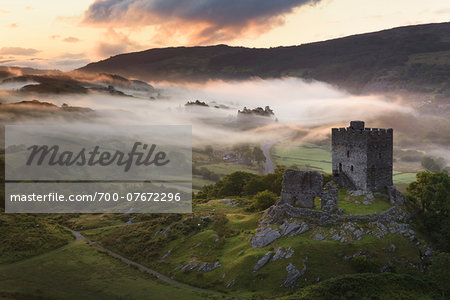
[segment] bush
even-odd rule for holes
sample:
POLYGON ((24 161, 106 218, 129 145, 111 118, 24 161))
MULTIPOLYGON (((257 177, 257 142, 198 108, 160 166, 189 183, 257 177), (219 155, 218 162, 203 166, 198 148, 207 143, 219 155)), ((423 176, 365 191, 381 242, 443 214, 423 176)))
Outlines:
POLYGON ((230 174, 224 177, 213 185, 205 185, 194 197, 194 199, 201 203, 209 199, 224 197, 239 196, 253 196, 260 192, 267 190, 279 196, 281 192, 281 187, 284 170, 284 168, 276 168, 275 173, 264 175, 258 175, 251 173, 239 171, 230 174))
POLYGON ((270 191, 266 190, 261 192, 260 192, 254 196, 254 207, 258 210, 264 210, 275 204, 275 203, 277 199, 277 195, 270 191))
POLYGON ((450 295, 450 253, 440 253, 434 257, 431 264, 430 270, 430 274, 433 281, 436 285, 442 292, 444 296, 446 295, 450 295))

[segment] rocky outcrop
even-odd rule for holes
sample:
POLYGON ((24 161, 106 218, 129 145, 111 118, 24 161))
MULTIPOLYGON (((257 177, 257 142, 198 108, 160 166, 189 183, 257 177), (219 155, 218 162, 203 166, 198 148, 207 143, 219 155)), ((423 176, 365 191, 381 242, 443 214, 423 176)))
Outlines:
POLYGON ((253 272, 255 272, 262 268, 263 266, 267 264, 272 256, 272 252, 268 252, 258 261, 253 270, 253 272))
POLYGON ((285 248, 280 248, 282 247, 278 248, 275 254, 273 255, 272 260, 272 261, 276 261, 280 259, 286 259, 292 257, 293 253, 294 255, 294 251, 291 247, 285 248))
POLYGON ((252 238, 251 243, 254 248, 257 248, 264 247, 271 243, 275 240, 279 238, 281 235, 279 231, 275 229, 269 228, 271 227, 268 227, 260 229, 260 231, 256 233, 254 237, 252 238))
POLYGON ((280 226, 280 229, 281 235, 286 236, 293 236, 301 234, 305 232, 309 229, 309 226, 304 222, 299 222, 295 221, 291 223, 285 222, 280 226))
POLYGON ((174 270, 191 270, 209 272, 221 266, 220 262, 210 263, 205 262, 201 263, 197 263, 194 259, 189 261, 186 265, 181 265, 177 266, 174 270))
MULTIPOLYGON (((291 263, 287 265, 286 270, 288 272, 287 276, 284 281, 281 285, 281 287, 293 288, 295 285, 299 277, 303 275, 306 271, 307 267, 306 268, 306 264, 304 264, 302 269, 300 270, 296 269, 294 265, 291 263)), ((306 256, 305 261, 308 260, 306 256)))

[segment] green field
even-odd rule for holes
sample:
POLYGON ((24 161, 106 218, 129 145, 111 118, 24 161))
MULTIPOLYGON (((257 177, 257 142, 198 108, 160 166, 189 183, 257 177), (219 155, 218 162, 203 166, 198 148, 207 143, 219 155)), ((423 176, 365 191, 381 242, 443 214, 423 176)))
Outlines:
MULTIPOLYGON (((331 152, 325 148, 309 143, 305 143, 299 146, 297 145, 292 145, 286 142, 275 144, 271 151, 271 154, 275 164, 290 167, 295 166, 301 169, 314 170, 325 173, 331 174, 331 152)), ((393 178, 394 184, 408 184, 414 181, 416 173, 410 172, 404 172, 394 171, 393 178)))
POLYGON ((393 179, 394 184, 408 184, 415 181, 416 179, 416 173, 408 173, 394 172, 393 179))
POLYGON ((297 166, 303 169, 308 169, 326 173, 331 173, 331 152, 323 148, 313 144, 305 143, 299 146, 291 145, 287 143, 279 143, 274 146, 271 151, 272 158, 276 164, 284 166, 297 166))

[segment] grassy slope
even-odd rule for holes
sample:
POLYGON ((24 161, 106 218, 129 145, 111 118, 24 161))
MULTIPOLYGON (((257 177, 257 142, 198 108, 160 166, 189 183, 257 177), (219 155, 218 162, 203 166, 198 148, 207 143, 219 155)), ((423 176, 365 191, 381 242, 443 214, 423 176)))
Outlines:
POLYGON ((70 245, 61 250, 12 264, 0 266, 0 297, 20 299, 43 297, 42 299, 167 299, 202 299, 202 295, 189 291, 171 287, 132 267, 127 265, 88 245, 83 242, 77 242, 70 245))
MULTIPOLYGON (((305 287, 315 283, 318 277, 323 280, 346 274, 355 274, 361 271, 350 261, 343 258, 362 251, 368 252, 370 264, 377 272, 382 266, 394 261, 394 269, 399 272, 417 272, 408 263, 420 263, 419 250, 402 235, 390 234, 381 240, 367 235, 362 240, 343 243, 335 241, 317 241, 312 238, 318 233, 327 236, 332 236, 327 227, 313 229, 299 236, 281 238, 264 248, 251 248, 250 238, 257 228, 260 214, 246 212, 240 206, 234 207, 223 203, 218 199, 196 207, 194 215, 170 222, 163 217, 156 217, 138 224, 126 226, 118 225, 87 230, 84 234, 109 248, 185 283, 244 296, 260 295, 264 297, 285 295, 293 292, 280 286, 287 274, 285 268, 291 262, 300 270, 306 258, 307 272, 298 282, 300 287, 305 287), (270 262, 256 273, 252 271, 256 263, 266 252, 275 250, 279 247, 293 247, 294 255, 290 258, 270 262), (176 266, 185 265, 193 258, 199 263, 204 262, 212 263, 219 261, 222 266, 210 272, 200 272, 193 270, 175 270, 176 266), (215 225, 215 221, 218 216, 225 216, 228 222, 221 226, 215 225), (393 254, 383 250, 388 248, 395 243, 396 249, 393 254), (171 227, 166 234, 158 234, 158 230, 165 229, 170 225, 171 227), (161 257, 170 250, 170 254, 162 261, 161 257), (205 216, 211 216, 211 221, 205 221, 205 216), (232 288, 226 286, 234 282, 232 288), (218 236, 220 241, 215 241, 218 236)), ((377 205, 363 207, 379 210, 377 205)), ((360 213, 369 213, 365 210, 360 213)))
POLYGON ((282 299, 313 299, 317 300, 350 299, 420 299, 438 299, 439 295, 434 292, 430 282, 419 279, 409 275, 386 273, 379 274, 364 274, 346 275, 327 280, 315 285, 309 287, 291 296, 282 299))
POLYGON ((73 240, 73 236, 65 230, 59 225, 50 222, 44 218, 31 215, 19 214, 8 214, 0 213, 0 264, 8 263, 20 260, 29 257, 41 254, 46 252, 63 246, 73 240))

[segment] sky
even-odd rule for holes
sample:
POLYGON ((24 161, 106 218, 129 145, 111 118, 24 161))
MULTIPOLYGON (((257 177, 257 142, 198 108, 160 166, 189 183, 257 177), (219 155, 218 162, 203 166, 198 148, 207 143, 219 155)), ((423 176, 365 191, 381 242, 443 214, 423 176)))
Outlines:
POLYGON ((271 47, 295 45, 392 28, 400 26, 450 21, 450 1, 446 0, 181 0, 81 0, 73 1, 47 0, 0 0, 0 65, 29 66, 39 68, 69 70, 121 53, 137 51, 158 47, 224 44, 251 47, 271 47))

